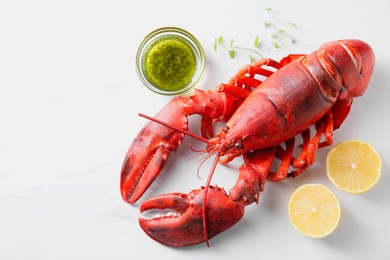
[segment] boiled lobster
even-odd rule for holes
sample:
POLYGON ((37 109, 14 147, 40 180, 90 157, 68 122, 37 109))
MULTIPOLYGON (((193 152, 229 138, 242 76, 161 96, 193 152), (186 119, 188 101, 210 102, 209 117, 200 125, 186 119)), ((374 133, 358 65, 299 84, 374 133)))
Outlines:
POLYGON ((278 62, 271 59, 261 59, 254 64, 245 66, 226 84, 221 84, 213 90, 196 90, 191 97, 175 97, 153 118, 149 121, 134 140, 127 153, 122 167, 120 184, 122 197, 127 203, 133 203, 138 200, 161 171, 170 153, 178 148, 185 135, 190 135, 206 143, 207 158, 216 154, 206 185, 187 194, 173 193, 158 196, 142 203, 140 212, 152 211, 160 213, 153 218, 139 217, 140 226, 150 237, 163 244, 171 246, 184 246, 197 244, 208 240, 232 226, 242 218, 246 206, 257 201, 266 181, 280 181, 288 177, 295 177, 315 162, 316 149, 333 144, 333 131, 340 126, 348 114, 354 98, 360 96, 365 92, 373 71, 375 60, 374 53, 368 44, 359 40, 341 40, 324 44, 320 48, 309 55, 289 55, 278 62), (244 159, 236 184, 228 193, 222 188, 210 185, 211 177, 218 163, 226 163, 241 155, 244 159), (201 138, 188 131, 188 115, 199 114, 201 118, 201 138), (223 121, 227 124, 217 135, 212 134, 214 121, 223 121), (271 165, 275 158, 280 160, 279 167, 271 172, 271 165), (301 134, 302 145, 296 146, 294 138, 301 134), (292 155, 298 146, 299 150, 292 155))

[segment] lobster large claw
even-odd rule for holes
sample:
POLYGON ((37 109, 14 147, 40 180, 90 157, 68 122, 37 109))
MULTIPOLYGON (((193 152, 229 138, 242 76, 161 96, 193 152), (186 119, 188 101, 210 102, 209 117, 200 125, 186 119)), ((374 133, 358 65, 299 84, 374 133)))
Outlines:
POLYGON ((142 214, 139 219, 140 226, 153 239, 165 245, 177 247, 193 245, 201 243, 219 234, 232 226, 242 218, 246 204, 242 202, 233 202, 222 188, 210 186, 207 193, 206 222, 207 232, 206 237, 204 233, 203 212, 202 205, 203 207, 205 188, 191 191, 189 194, 177 193, 172 193, 158 196, 144 202, 141 206, 140 210, 142 214))
MULTIPOLYGON (((129 203, 134 203, 139 199, 158 175, 165 163, 170 153, 178 148, 184 138, 184 134, 161 125, 150 121, 145 126, 139 133, 134 140, 127 153, 122 166, 120 183, 122 198, 129 203)), ((169 123, 177 128, 186 130, 188 127, 188 122, 187 117, 182 108, 183 103, 182 98, 178 97, 168 103, 155 117, 156 118, 169 123)))

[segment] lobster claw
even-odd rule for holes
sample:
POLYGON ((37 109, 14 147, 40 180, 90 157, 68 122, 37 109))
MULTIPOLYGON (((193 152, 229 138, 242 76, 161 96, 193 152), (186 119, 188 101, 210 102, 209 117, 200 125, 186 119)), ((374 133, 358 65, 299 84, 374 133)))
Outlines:
MULTIPOLYGON (((128 151, 124 160, 121 172, 121 176, 120 185, 122 198, 129 203, 133 203, 137 201, 147 189, 157 176, 163 167, 170 153, 178 148, 184 138, 184 134, 161 125, 154 122, 148 122, 135 138, 128 151)), ((182 99, 178 97, 167 104, 155 117, 156 118, 169 123, 178 128, 186 130, 188 125, 187 115, 183 112, 182 105, 182 99)))
POLYGON ((177 247, 193 245, 204 242, 205 240, 213 237, 224 231, 239 221, 243 215, 246 204, 242 202, 233 202, 222 188, 210 186, 207 193, 207 206, 206 213, 207 221, 206 225, 207 229, 206 237, 203 230, 204 225, 202 216, 203 216, 202 206, 204 201, 205 188, 191 191, 189 194, 177 193, 172 193, 158 196, 148 200, 143 203, 140 208, 141 214, 139 221, 141 227, 145 233, 155 240, 165 245, 177 247))

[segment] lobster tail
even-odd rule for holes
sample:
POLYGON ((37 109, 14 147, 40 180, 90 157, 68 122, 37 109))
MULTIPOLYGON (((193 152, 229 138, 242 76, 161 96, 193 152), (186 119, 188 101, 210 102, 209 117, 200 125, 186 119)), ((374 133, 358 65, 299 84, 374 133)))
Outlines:
POLYGON ((374 52, 368 44, 359 40, 352 39, 350 40, 342 40, 325 44, 321 47, 319 52, 321 51, 325 52, 331 62, 329 63, 323 63, 323 65, 333 78, 338 79, 342 87, 338 97, 339 100, 350 100, 355 97, 362 96, 366 89, 370 80, 374 68, 375 58, 374 52))
POLYGON ((362 41, 354 39, 355 40, 350 40, 338 41, 343 45, 344 45, 348 48, 350 56, 355 58, 357 66, 356 66, 359 73, 358 82, 361 84, 356 84, 355 87, 348 91, 355 97, 362 96, 368 86, 370 80, 374 69, 375 63, 375 55, 371 47, 366 43, 362 41))

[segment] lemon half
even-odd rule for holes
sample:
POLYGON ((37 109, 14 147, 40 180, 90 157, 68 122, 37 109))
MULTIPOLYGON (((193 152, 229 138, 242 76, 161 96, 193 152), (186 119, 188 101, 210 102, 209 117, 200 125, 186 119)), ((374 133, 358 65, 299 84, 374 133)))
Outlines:
POLYGON ((370 144, 359 140, 350 140, 338 144, 328 153, 326 162, 327 174, 331 182, 339 189, 343 191, 355 194, 366 192, 376 185, 380 178, 382 166, 380 155, 376 151, 370 144))
POLYGON ((288 207, 288 212, 291 223, 300 232, 307 236, 315 238, 321 238, 330 234, 335 230, 339 223, 341 215, 341 207, 338 199, 330 189, 321 184, 306 184, 301 186, 291 195, 288 207))

